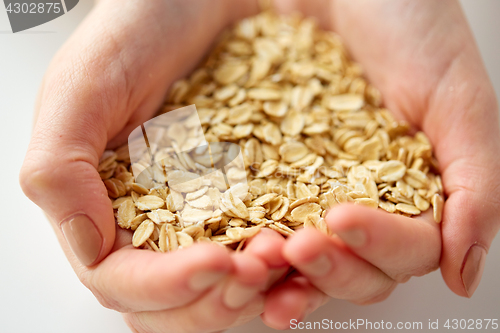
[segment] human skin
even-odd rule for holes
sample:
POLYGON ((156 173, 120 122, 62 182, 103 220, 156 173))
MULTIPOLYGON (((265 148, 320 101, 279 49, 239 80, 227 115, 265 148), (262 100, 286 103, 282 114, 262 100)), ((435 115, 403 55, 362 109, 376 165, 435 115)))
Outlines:
MULTIPOLYGON (((471 297, 479 284, 487 252, 500 226, 500 178, 497 172, 499 165, 500 137, 497 100, 472 34, 458 2, 453 0, 438 1, 384 0, 287 1, 279 0, 274 2, 281 12, 289 12, 298 8, 305 13, 316 17, 323 27, 336 31, 343 39, 353 58, 361 64, 368 79, 381 91, 385 105, 398 119, 405 120, 415 129, 425 131, 432 144, 440 167, 446 199, 442 223, 436 226, 429 213, 411 221, 404 217, 349 206, 332 209, 326 217, 327 225, 339 238, 327 237, 313 230, 300 231, 285 244, 284 255, 312 284, 329 296, 364 304, 380 301, 386 298, 398 283, 406 281, 412 276, 424 275, 439 267, 446 284, 457 295, 471 297), (317 267, 324 267, 318 277, 317 267)), ((275 328, 288 328, 290 319, 287 315, 286 288, 276 289, 268 296, 264 320, 275 328)), ((312 288, 308 287, 300 296, 306 299, 312 288)), ((317 297, 315 291, 309 298, 317 297)), ((304 314, 314 309, 309 307, 304 314)))
POLYGON ((280 13, 298 9, 317 18, 322 25, 340 34, 355 60, 361 63, 369 80, 382 92, 385 104, 394 114, 427 134, 435 149, 447 198, 442 225, 435 224, 428 214, 411 221, 404 217, 350 206, 334 208, 325 220, 338 237, 329 237, 312 230, 301 231, 286 241, 269 231, 258 235, 242 254, 232 254, 215 246, 197 245, 189 249, 163 255, 130 249, 130 234, 116 227, 106 190, 96 170, 100 156, 106 147, 113 148, 125 142, 130 131, 154 115, 171 83, 191 71, 221 30, 237 19, 258 12, 256 1, 204 0, 192 1, 134 1, 102 0, 53 59, 43 82, 36 105, 37 121, 20 177, 24 192, 45 211, 73 268, 81 280, 105 306, 121 311, 130 327, 137 332, 163 332, 167 327, 173 332, 215 331, 243 323, 262 313, 263 322, 275 328, 286 328, 292 318, 302 318, 333 296, 359 303, 382 301, 400 282, 440 268, 447 285, 458 295, 470 297, 478 286, 486 252, 499 227, 498 212, 500 181, 495 171, 500 165, 498 154, 500 141, 496 99, 471 33, 457 1, 361 0, 274 1, 280 13), (85 226, 95 226, 97 231, 90 234, 99 248, 75 254, 67 244, 71 234, 70 222, 82 219, 85 226), (257 291, 287 270, 287 261, 299 270, 265 294, 257 291), (225 295, 230 285, 241 285, 238 300, 247 300, 235 309, 228 307, 225 295), (211 277, 214 282, 201 291, 193 290, 187 282, 196 276, 211 277), (327 268, 318 275, 318 264, 327 268))
POLYGON ((45 211, 68 259, 82 283, 89 288, 104 306, 122 312, 126 321, 134 332, 210 332, 241 324, 259 315, 263 310, 264 296, 261 290, 277 275, 283 274, 288 267, 281 254, 283 238, 274 233, 260 233, 242 253, 232 253, 216 245, 197 244, 187 249, 161 255, 148 251, 139 251, 131 247, 131 233, 116 227, 107 192, 96 170, 100 156, 106 147, 112 148, 125 142, 130 131, 152 117, 161 105, 170 84, 193 69, 221 30, 239 16, 231 1, 196 1, 197 6, 189 6, 184 0, 174 1, 101 1, 57 54, 48 69, 41 87, 36 106, 36 120, 32 139, 21 171, 20 182, 25 193, 45 211))

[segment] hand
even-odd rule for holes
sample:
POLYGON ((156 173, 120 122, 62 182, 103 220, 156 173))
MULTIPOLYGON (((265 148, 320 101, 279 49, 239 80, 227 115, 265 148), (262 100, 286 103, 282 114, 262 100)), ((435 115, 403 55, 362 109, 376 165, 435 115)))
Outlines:
POLYGON ((197 244, 190 248, 167 254, 131 249, 130 233, 116 227, 107 191, 96 169, 100 157, 106 146, 112 148, 124 143, 130 131, 152 117, 159 107, 170 84, 190 71, 223 27, 229 23, 229 13, 236 19, 244 6, 233 6, 233 1, 214 0, 198 1, 195 7, 183 1, 123 1, 106 0, 99 3, 54 59, 44 79, 36 106, 37 116, 33 137, 20 176, 21 185, 26 194, 46 212, 67 257, 81 281, 90 289, 104 306, 123 312, 127 322, 135 332, 202 332, 219 330, 248 321, 262 312, 263 298, 261 291, 279 271, 286 270, 286 264, 281 255, 282 238, 268 233, 257 236, 244 252, 232 254, 216 245, 197 244))
POLYGON ((353 0, 285 1, 278 0, 274 2, 280 11, 287 12, 297 8, 309 15, 317 16, 322 25, 339 33, 356 61, 361 63, 369 80, 381 91, 385 104, 397 117, 410 123, 414 129, 423 130, 431 140, 440 166, 446 199, 442 224, 436 225, 428 214, 412 219, 357 207, 338 207, 329 212, 326 219, 330 228, 339 237, 327 237, 314 230, 299 231, 284 247, 284 255, 304 277, 296 277, 302 284, 289 280, 273 290, 266 300, 265 322, 276 328, 289 327, 290 318, 300 318, 323 302, 320 291, 329 296, 366 304, 385 299, 398 283, 429 272, 440 267, 444 279, 451 290, 460 296, 471 297, 479 283, 488 249, 500 226, 500 178, 497 171, 500 166, 500 133, 498 123, 498 108, 494 93, 468 25, 457 1, 411 1, 389 0, 373 1, 353 0), (290 297, 295 297, 295 317, 290 317, 290 297))

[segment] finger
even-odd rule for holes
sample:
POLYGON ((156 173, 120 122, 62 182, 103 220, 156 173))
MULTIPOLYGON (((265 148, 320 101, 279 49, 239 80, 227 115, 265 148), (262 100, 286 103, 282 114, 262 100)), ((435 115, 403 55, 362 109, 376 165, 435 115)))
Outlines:
POLYGON ((261 316, 264 323, 269 327, 281 330, 286 329, 290 329, 294 323, 297 323, 304 319, 308 314, 314 311, 319 307, 327 302, 328 297, 310 284, 306 278, 296 275, 289 277, 281 284, 272 289, 266 299, 264 312, 261 316))
POLYGON ((192 301, 229 275, 233 269, 229 252, 220 246, 198 243, 189 248, 167 253, 161 253, 131 248, 123 248, 111 254, 93 269, 84 274, 84 282, 104 306, 123 312, 136 311, 162 310, 185 305, 192 301))
POLYGON ((248 252, 264 261, 270 268, 281 268, 287 266, 287 262, 282 253, 282 248, 285 243, 285 239, 278 233, 273 230, 264 227, 260 232, 249 241, 243 251, 248 252))
POLYGON ((428 273, 438 268, 441 250, 441 242, 439 225, 432 220, 428 214, 421 218, 410 218, 399 215, 387 213, 381 210, 376 210, 356 205, 343 205, 330 210, 325 219, 329 227, 341 240, 345 242, 354 253, 380 269, 390 277, 398 282, 404 282, 412 276, 420 276, 428 273))
POLYGON ((251 239, 246 247, 245 246, 244 252, 251 254, 259 258, 266 263, 269 269, 269 280, 266 286, 266 290, 278 281, 283 278, 289 269, 288 263, 282 253, 283 246, 285 245, 285 239, 279 233, 267 228, 263 228, 256 236, 251 239))
POLYGON ((500 182, 495 172, 500 167, 500 163, 489 158, 483 164, 479 161, 460 161, 449 167, 444 176, 444 180, 448 185, 446 189, 449 194, 444 207, 442 226, 443 252, 440 265, 442 275, 449 288, 460 296, 471 297, 478 287, 484 270, 487 254, 492 242, 500 227, 500 197, 498 193, 500 182), (470 171, 474 163, 479 163, 477 171, 470 171))
POLYGON ((234 326, 240 325, 252 319, 263 311, 264 296, 261 291, 265 284, 268 277, 268 271, 265 263, 250 254, 239 253, 232 255, 232 263, 235 269, 233 274, 214 288, 201 298, 186 306, 164 311, 131 313, 126 315, 126 322, 138 333, 167 332, 182 333, 187 332, 210 332, 219 331, 234 326))
POLYGON ((395 287, 397 283, 376 267, 355 255, 338 239, 330 237, 312 228, 306 228, 293 235, 284 247, 284 257, 317 288, 329 296, 335 298, 348 300, 362 304, 380 301, 389 295, 395 287))

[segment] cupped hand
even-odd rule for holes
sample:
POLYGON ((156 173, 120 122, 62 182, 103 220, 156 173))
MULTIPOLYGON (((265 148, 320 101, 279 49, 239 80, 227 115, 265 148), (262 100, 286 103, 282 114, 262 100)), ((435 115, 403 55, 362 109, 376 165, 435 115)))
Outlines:
POLYGON ((110 200, 97 170, 99 159, 106 147, 112 148, 124 143, 130 131, 152 117, 161 105, 170 84, 190 71, 201 58, 217 35, 233 19, 237 19, 244 6, 235 6, 233 1, 198 1, 195 7, 183 1, 126 1, 103 0, 96 5, 92 12, 55 57, 46 74, 38 97, 34 133, 20 174, 20 182, 27 196, 44 210, 50 221, 65 253, 78 276, 104 306, 123 312, 126 321, 135 332, 207 332, 220 330, 248 321, 262 312, 264 297, 262 291, 277 278, 276 270, 286 270, 286 262, 275 254, 281 255, 282 238, 264 233, 255 238, 244 252, 232 253, 216 245, 200 244, 172 253, 162 254, 130 248, 131 233, 116 227, 110 200))
POLYGON ((279 11, 288 12, 298 9, 307 14, 316 16, 322 25, 340 34, 354 59, 361 64, 368 79, 381 91, 385 105, 399 120, 405 120, 416 130, 423 130, 430 139, 440 168, 446 200, 442 223, 437 225, 428 213, 414 219, 350 206, 333 208, 325 218, 330 229, 337 236, 329 237, 314 230, 303 230, 291 238, 284 247, 284 257, 298 269, 302 277, 294 276, 273 290, 267 299, 264 321, 276 328, 288 328, 292 308, 286 300, 293 296, 303 305, 294 318, 301 318, 321 304, 325 295, 361 303, 375 302, 385 299, 398 283, 440 268, 444 279, 451 290, 460 296, 471 297, 479 284, 489 247, 500 227, 500 178, 497 171, 500 166, 500 137, 497 101, 473 37, 458 2, 454 0, 436 1, 383 0, 379 1, 350 0, 286 1, 276 0, 275 5, 279 11))
MULTIPOLYGON (((80 278, 106 306, 129 312, 125 318, 136 331, 160 331, 167 324, 178 331, 216 330, 244 322, 259 313, 263 300, 259 291, 286 271, 284 260, 267 255, 283 246, 281 238, 262 234, 242 253, 232 255, 220 248, 204 245, 162 256, 125 247, 131 235, 116 229, 107 193, 96 170, 99 158, 106 146, 115 147, 124 142, 130 131, 154 115, 171 83, 191 70, 220 30, 232 20, 256 12, 256 1, 201 1, 195 6, 187 6, 184 1, 158 2, 121 2, 109 0, 100 3, 55 58, 45 77, 37 103, 38 119, 21 174, 21 183, 26 194, 46 211, 66 254, 80 278), (254 298, 247 295, 247 303, 236 309, 228 308, 224 296, 232 284, 242 284, 256 293, 254 298), (189 282, 198 278, 207 282, 204 290, 193 290, 189 282), (196 326, 200 309, 209 309, 202 326, 196 326), (173 281, 169 286, 160 282, 173 281)), ((381 300, 399 283, 414 275, 422 275, 440 266, 447 285, 457 294, 470 297, 478 285, 488 248, 499 227, 497 220, 500 182, 494 171, 500 164, 497 152, 500 146, 496 100, 471 34, 457 2, 450 0, 436 2, 428 0, 418 2, 389 0, 375 2, 338 0, 296 1, 279 0, 274 2, 280 11, 300 8, 305 14, 316 15, 325 26, 338 32, 344 39, 353 56, 365 68, 367 77, 381 90, 386 105, 400 119, 405 119, 416 129, 423 130, 430 138, 440 165, 447 200, 442 225, 436 225, 424 216, 413 220, 355 207, 338 207, 327 215, 328 226, 339 236, 331 238, 310 230, 299 232, 282 249, 283 256, 300 270, 271 290, 267 297, 264 320, 273 327, 282 327, 288 318, 299 318, 325 302, 327 295, 363 303, 381 300), (323 270, 310 270, 319 259, 323 270), (344 266, 343 274, 333 274, 344 266)))
POLYGON ((114 289, 114 300, 118 300, 123 304, 132 301, 133 308, 124 310, 124 319, 135 332, 214 332, 241 325, 255 318, 263 312, 266 295, 266 291, 288 271, 289 267, 282 255, 282 248, 285 242, 282 236, 271 230, 262 230, 259 234, 252 238, 242 252, 229 254, 227 250, 214 245, 196 244, 189 248, 166 254, 149 253, 150 258, 141 258, 144 264, 137 268, 130 266, 131 257, 136 255, 137 249, 114 252, 96 267, 107 274, 111 271, 115 272, 113 276, 102 277, 101 281, 107 284, 104 289, 114 289), (220 269, 207 271, 207 265, 213 264, 212 259, 223 267, 232 266, 231 270, 220 269), (116 255, 122 256, 122 266, 127 272, 117 272, 117 260, 108 260, 116 255), (122 277, 132 273, 129 269, 134 269, 136 278, 132 283, 124 282, 122 277), (206 254, 216 250, 222 251, 217 259, 206 254), (114 279, 121 279, 123 286, 115 286, 114 279), (140 286, 135 291, 126 290, 136 285, 140 286), (102 268, 109 261, 109 270, 102 268))

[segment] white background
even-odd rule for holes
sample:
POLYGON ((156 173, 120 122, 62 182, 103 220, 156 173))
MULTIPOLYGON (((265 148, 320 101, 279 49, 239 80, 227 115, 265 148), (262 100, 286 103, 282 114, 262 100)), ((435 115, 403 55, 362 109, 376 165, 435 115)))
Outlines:
MULTIPOLYGON (((12 34, 4 7, 0 4, 0 144, 1 174, 0 203, 2 219, 0 231, 0 332, 15 333, 85 333, 89 332, 102 333, 130 332, 118 313, 104 308, 95 300, 92 294, 81 285, 64 256, 49 225, 39 209, 24 196, 18 184, 18 174, 30 137, 32 112, 36 93, 46 68, 55 52, 68 37, 92 6, 91 0, 82 0, 73 10, 56 20, 24 32, 12 34)), ((438 271, 422 278, 415 278, 400 287, 383 303, 365 307, 359 307, 343 301, 332 301, 306 319, 319 320, 326 318, 338 321, 361 318, 372 321, 423 321, 425 328, 428 320, 455 318, 459 319, 500 318, 500 242, 497 236, 488 256, 482 282, 473 298, 469 300, 458 297, 448 290, 438 271)), ((498 96, 500 91, 500 19, 500 0, 461 0, 475 35, 498 96)), ((274 332, 257 320, 248 325, 235 329, 230 332, 274 332)))

